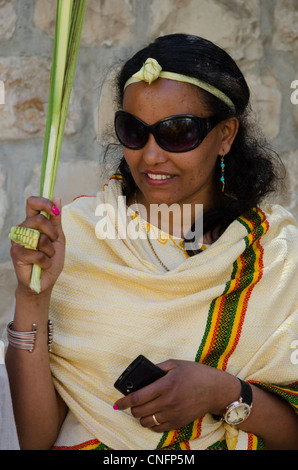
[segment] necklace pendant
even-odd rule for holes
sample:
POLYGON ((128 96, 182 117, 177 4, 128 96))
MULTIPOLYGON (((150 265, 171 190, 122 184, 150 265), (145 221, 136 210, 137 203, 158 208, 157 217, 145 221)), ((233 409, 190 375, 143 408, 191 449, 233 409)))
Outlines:
POLYGON ((143 223, 143 219, 141 215, 137 199, 137 195, 135 192, 135 201, 136 209, 135 211, 139 218, 140 226, 146 235, 146 238, 148 242, 150 248, 155 257, 163 268, 164 268, 165 271, 169 272, 170 270, 162 261, 155 251, 150 239, 150 237, 147 230, 145 228, 143 223))

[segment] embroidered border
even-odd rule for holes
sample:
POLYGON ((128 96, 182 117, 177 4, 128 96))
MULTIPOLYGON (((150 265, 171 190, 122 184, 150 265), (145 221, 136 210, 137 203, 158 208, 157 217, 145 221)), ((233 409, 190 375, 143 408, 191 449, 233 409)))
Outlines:
MULTIPOLYGON (((244 216, 237 219, 246 229, 248 233, 244 240, 246 247, 245 252, 234 262, 231 278, 226 284, 223 294, 214 300, 210 306, 205 333, 195 359, 197 361, 226 371, 229 358, 237 347, 240 337, 249 299, 256 284, 261 280, 263 273, 263 255, 264 251, 260 243, 260 238, 269 230, 269 225, 263 212, 258 208, 250 211, 244 216)), ((168 449, 178 445, 178 449, 182 449, 181 445, 189 445, 186 441, 199 437, 201 432, 202 417, 187 426, 180 429, 164 433, 157 447, 159 449, 168 449)))
POLYGON ((53 450, 111 450, 105 445, 101 442, 96 439, 88 441, 87 441, 77 445, 73 446, 55 446, 51 449, 53 450))
POLYGON ((251 381, 251 383, 260 388, 268 391, 282 398, 288 402, 293 408, 296 414, 298 415, 298 382, 291 384, 283 386, 278 385, 274 384, 267 384, 259 382, 251 381))

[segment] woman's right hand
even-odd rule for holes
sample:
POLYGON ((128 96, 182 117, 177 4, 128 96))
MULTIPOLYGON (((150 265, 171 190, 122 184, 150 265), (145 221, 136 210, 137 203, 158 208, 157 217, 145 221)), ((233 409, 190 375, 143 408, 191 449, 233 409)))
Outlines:
POLYGON ((32 196, 28 198, 26 208, 26 219, 19 226, 38 230, 40 234, 37 251, 25 248, 17 243, 12 242, 11 251, 11 255, 15 270, 18 282, 18 290, 24 293, 36 294, 30 289, 30 282, 33 263, 42 267, 41 288, 41 292, 46 293, 51 293, 53 287, 63 268, 65 252, 65 237, 62 229, 61 220, 61 200, 54 197, 53 202, 44 198, 32 196), (40 213, 42 211, 48 213, 51 217, 48 219, 40 213))

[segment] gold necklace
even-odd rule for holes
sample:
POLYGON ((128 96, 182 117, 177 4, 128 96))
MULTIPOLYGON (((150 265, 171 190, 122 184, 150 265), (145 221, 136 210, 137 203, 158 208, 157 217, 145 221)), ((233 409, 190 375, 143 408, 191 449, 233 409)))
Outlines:
POLYGON ((162 262, 162 261, 157 254, 150 240, 150 238, 146 229, 143 223, 143 219, 141 214, 140 212, 139 205, 137 199, 137 194, 135 191, 135 204, 137 209, 136 212, 138 214, 141 227, 141 229, 145 232, 147 240, 152 252, 163 268, 168 272, 171 270, 162 262))

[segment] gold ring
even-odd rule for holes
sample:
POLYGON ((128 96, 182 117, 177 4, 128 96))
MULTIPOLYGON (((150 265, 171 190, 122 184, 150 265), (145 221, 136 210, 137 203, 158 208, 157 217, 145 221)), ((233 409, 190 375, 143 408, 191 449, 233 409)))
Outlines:
POLYGON ((159 423, 154 414, 152 417, 154 422, 156 426, 158 426, 162 423, 159 423))
POLYGON ((40 233, 38 230, 23 227, 17 226, 13 226, 9 235, 9 238, 14 242, 23 246, 27 249, 37 250, 37 246, 39 241, 40 233))

